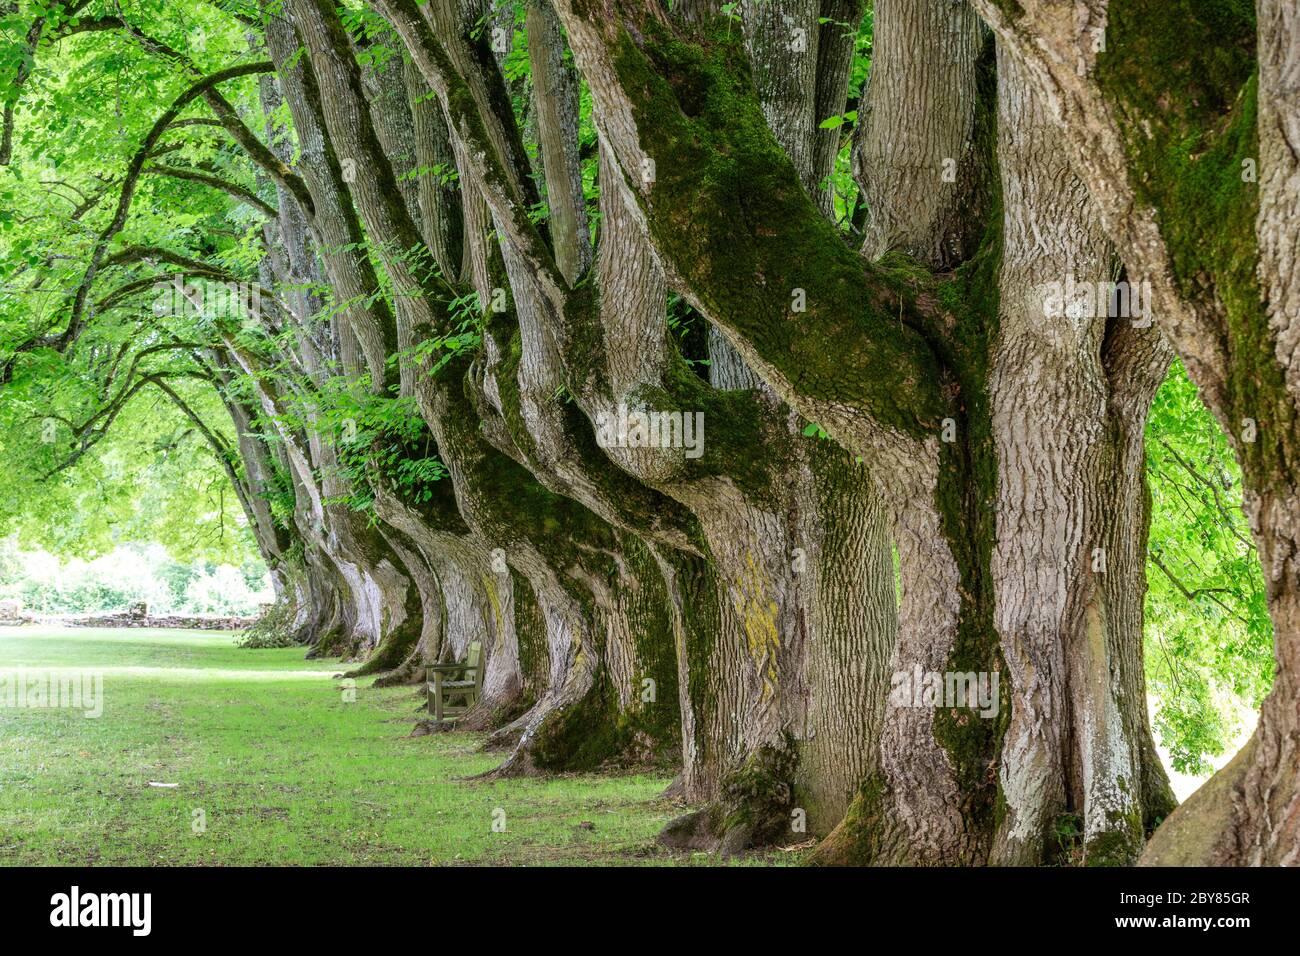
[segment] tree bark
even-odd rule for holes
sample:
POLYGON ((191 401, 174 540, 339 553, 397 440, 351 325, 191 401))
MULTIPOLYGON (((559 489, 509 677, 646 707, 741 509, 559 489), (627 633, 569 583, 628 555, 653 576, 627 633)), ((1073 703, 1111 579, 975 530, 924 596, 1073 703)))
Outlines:
POLYGON ((1293 224, 1273 215, 1295 204, 1293 99, 1277 95, 1294 71, 1297 42, 1295 19, 1277 5, 1262 1, 1257 17, 1196 2, 1171 13, 1140 0, 1065 7, 1029 0, 1010 13, 990 0, 975 0, 976 6, 1044 92, 1066 145, 1130 274, 1150 282, 1155 315, 1207 405, 1223 426, 1243 468, 1245 508, 1265 571, 1278 674, 1252 743, 1173 814, 1152 839, 1142 861, 1213 864, 1292 862, 1296 859, 1295 748, 1295 641, 1297 453, 1299 411, 1293 385, 1294 299, 1291 295, 1293 224), (1201 37, 1234 54, 1214 72, 1206 67, 1201 37), (1203 202, 1193 170, 1222 186, 1213 203, 1203 202), (1152 18, 1168 14, 1174 18, 1158 36, 1147 31, 1152 18))
POLYGON ((988 166, 976 133, 981 105, 977 79, 985 34, 978 17, 965 0, 877 0, 873 6, 872 65, 853 140, 853 174, 868 198, 869 211, 861 253, 873 260, 892 250, 902 251, 933 267, 944 268, 969 258, 980 238, 982 218, 972 207, 978 202, 988 166))
MULTIPOLYGON (((1019 63, 1005 55, 999 57, 999 113, 1018 122, 1000 124, 999 153, 1004 213, 998 338, 990 386, 999 465, 998 530, 992 565, 997 604, 996 619, 1011 685, 1012 714, 1001 763, 1002 820, 992 853, 995 863, 1036 864, 1044 861, 1058 816, 1075 811, 1082 817, 1087 863, 1129 864, 1135 860, 1145 833, 1144 784, 1161 771, 1147 763, 1154 750, 1149 735, 1141 660, 1146 522, 1141 435, 1149 404, 1168 367, 1169 353, 1146 317, 1111 316, 1111 252, 1083 185, 1072 172, 1050 117, 1019 63), (1121 402, 1112 393, 1105 359, 1124 363, 1121 402), (1053 308, 1052 282, 1065 290, 1053 308)), ((1166 785, 1156 813, 1163 816, 1172 804, 1166 785)))

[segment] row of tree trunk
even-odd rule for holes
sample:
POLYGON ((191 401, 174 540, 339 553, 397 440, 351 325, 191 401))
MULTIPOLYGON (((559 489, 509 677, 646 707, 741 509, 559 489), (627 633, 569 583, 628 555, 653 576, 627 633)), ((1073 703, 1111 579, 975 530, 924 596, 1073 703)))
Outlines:
POLYGON ((300 640, 394 683, 419 680, 424 661, 457 659, 478 639, 488 652, 484 699, 459 725, 490 730, 505 773, 554 772, 653 759, 681 768, 674 790, 703 809, 670 825, 666 842, 726 851, 817 836, 821 863, 1041 864, 1065 851, 1092 864, 1160 862, 1294 863, 1300 851, 1298 764, 1300 605, 1300 273, 1295 268, 1300 215, 1300 20, 1288 0, 1260 0, 1257 26, 1191 0, 1168 14, 1153 1, 876 0, 867 89, 848 98, 863 0, 772 0, 719 11, 703 0, 529 0, 525 20, 486 0, 373 0, 358 27, 329 0, 265 0, 251 42, 272 66, 260 79, 264 109, 293 123, 242 136, 268 204, 261 285, 278 291, 257 334, 229 328, 206 351, 239 436, 240 496, 300 640), (1148 501, 1142 434, 1152 398, 1177 354, 1235 442, 1277 635, 1277 681, 1250 746, 1178 811, 1148 726, 1142 655, 1148 501), (702 414, 703 449, 600 439, 629 410, 702 414), (337 412, 337 376, 359 395, 412 408, 415 430, 372 428, 337 412), (1219 60, 1154 34, 1172 16, 1228 37, 1236 52, 1219 60), (911 695, 925 675, 971 675, 992 691, 984 703, 911 695), (844 147, 864 203, 851 227, 832 180, 844 147), (1114 282, 1153 289, 1149 315, 1107 308, 1114 282), (1052 284, 1100 292, 1047 307, 1052 284), (857 109, 851 145, 831 119, 857 109), (1237 177, 1242 157, 1258 162, 1258 182, 1237 177), (526 47, 529 81, 505 63, 526 47), (594 118, 596 143, 582 141, 583 110, 594 118), (412 482, 400 463, 437 466, 412 482))

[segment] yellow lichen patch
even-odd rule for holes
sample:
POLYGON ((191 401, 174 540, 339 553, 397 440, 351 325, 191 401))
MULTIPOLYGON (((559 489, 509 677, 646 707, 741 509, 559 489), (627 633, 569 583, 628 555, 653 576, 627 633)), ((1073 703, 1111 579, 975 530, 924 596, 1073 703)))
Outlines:
POLYGON ((504 618, 496 585, 485 573, 481 579, 493 610, 495 623, 496 639, 494 643, 494 649, 501 649, 504 645, 504 618))
POLYGON ((771 596, 772 590, 770 579, 751 554, 746 553, 747 570, 735 583, 739 596, 739 606, 749 654, 763 681, 763 700, 774 696, 778 680, 777 657, 780 647, 780 639, 777 624, 778 606, 771 596))

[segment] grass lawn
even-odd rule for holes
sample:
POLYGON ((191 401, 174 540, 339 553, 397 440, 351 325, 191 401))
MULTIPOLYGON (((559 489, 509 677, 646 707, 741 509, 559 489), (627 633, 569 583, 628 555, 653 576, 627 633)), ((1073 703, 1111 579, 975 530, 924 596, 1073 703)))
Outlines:
POLYGON ((679 809, 657 798, 669 781, 661 777, 588 775, 548 779, 485 782, 462 779, 497 765, 498 755, 476 753, 479 735, 453 734, 407 737, 418 701, 412 688, 376 689, 362 679, 352 703, 344 702, 336 662, 305 661, 302 649, 250 650, 235 648, 233 634, 162 629, 0 628, 0 674, 86 667, 103 673, 103 713, 97 720, 70 709, 0 708, 0 864, 118 865, 691 863, 705 858, 671 854, 654 846, 653 835, 679 809), (173 788, 151 788, 150 782, 179 784, 173 788), (504 833, 492 828, 504 814, 504 833))

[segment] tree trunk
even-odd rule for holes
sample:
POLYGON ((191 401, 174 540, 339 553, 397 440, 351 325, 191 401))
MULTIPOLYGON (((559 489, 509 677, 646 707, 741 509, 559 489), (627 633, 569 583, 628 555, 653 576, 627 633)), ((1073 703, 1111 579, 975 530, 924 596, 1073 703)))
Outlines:
POLYGON ((1286 213, 1296 208, 1296 108, 1290 90, 1297 54, 1297 23, 1287 4, 1261 0, 1256 17, 1238 8, 1195 3, 1174 9, 1140 0, 1099 4, 1072 18, 1044 0, 1022 0, 1013 16, 991 0, 974 0, 978 9, 1027 69, 1050 103, 1062 137, 1130 274, 1150 283, 1153 311, 1208 407, 1222 424, 1243 469, 1245 508, 1264 567, 1278 672, 1252 742, 1169 818, 1152 839, 1142 862, 1219 864, 1295 862, 1297 856, 1295 774, 1296 683, 1294 673, 1297 577, 1297 401, 1295 385, 1295 217, 1286 213), (1220 184, 1212 202, 1206 202, 1201 182, 1220 184), (1148 27, 1159 16, 1171 21, 1156 35, 1148 27), (1209 61, 1223 50, 1234 51, 1228 59, 1209 61))
POLYGON ((575 70, 564 60, 565 46, 561 27, 549 0, 529 0, 526 18, 533 83, 533 104, 538 117, 539 142, 547 190, 546 195, 557 264, 566 279, 572 284, 591 262, 591 249, 582 183, 582 171, 578 156, 579 84, 575 70))
POLYGON ((872 63, 853 141, 853 173, 868 199, 869 210, 862 253, 873 260, 892 250, 902 251, 934 267, 946 267, 965 260, 979 243, 981 217, 976 209, 989 168, 976 134, 981 106, 977 81, 985 30, 966 0, 877 0, 873 6, 872 63))
MULTIPOLYGON (((1059 817, 1070 811, 1082 816, 1086 861, 1093 864, 1132 864, 1142 845, 1146 812, 1143 784, 1161 771, 1147 762, 1154 749, 1149 737, 1141 663, 1143 574, 1147 520, 1140 439, 1147 411, 1170 359, 1148 317, 1111 316, 1111 253, 1082 183, 1074 176, 1047 111, 1016 60, 999 55, 999 113, 1018 122, 1000 125, 999 148, 1004 214, 998 339, 990 386, 999 465, 998 532, 992 567, 997 599, 996 619, 1011 685, 1012 713, 1001 764, 1002 816, 992 860, 1019 865, 1044 862, 1059 817), (1124 364, 1120 401, 1113 400, 1104 357, 1124 364)), ((1171 803, 1166 783, 1156 813, 1166 813, 1171 803)))

